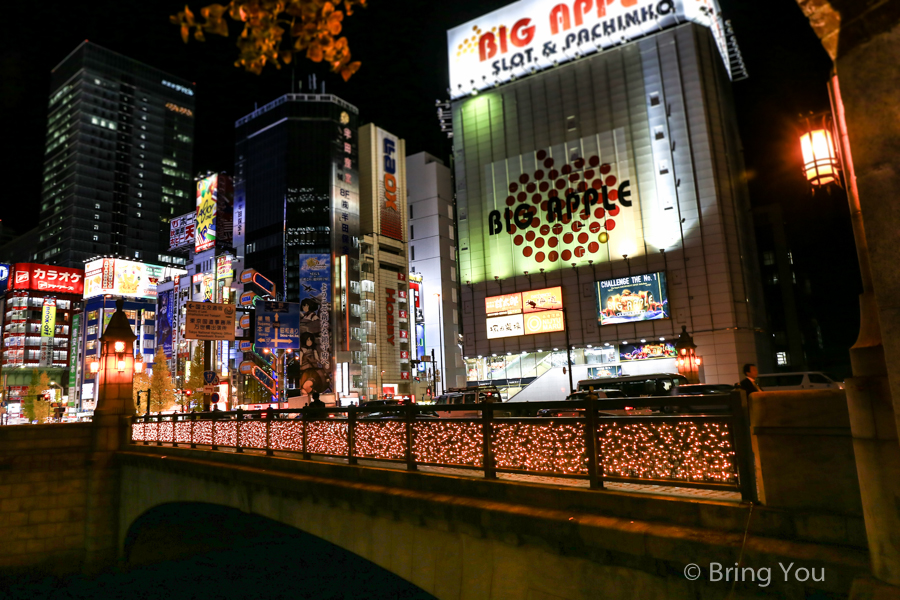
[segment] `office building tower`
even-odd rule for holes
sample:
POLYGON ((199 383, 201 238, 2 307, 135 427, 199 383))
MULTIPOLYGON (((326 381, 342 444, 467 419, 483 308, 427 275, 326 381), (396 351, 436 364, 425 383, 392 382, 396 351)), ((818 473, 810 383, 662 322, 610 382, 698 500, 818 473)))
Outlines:
POLYGON ((82 269, 85 260, 102 254, 166 264, 178 263, 168 252, 169 220, 193 207, 192 153, 194 129, 194 84, 96 45, 85 41, 52 70, 40 224, 35 261, 82 269))
POLYGON ((330 94, 287 94, 236 121, 236 140, 234 218, 235 271, 253 268, 275 284, 279 299, 300 303, 303 317, 300 352, 295 367, 288 367, 288 378, 305 391, 344 394, 359 384, 359 340, 353 337, 353 330, 359 329, 359 228, 357 108, 330 94), (348 365, 340 374, 336 375, 337 365, 348 365))

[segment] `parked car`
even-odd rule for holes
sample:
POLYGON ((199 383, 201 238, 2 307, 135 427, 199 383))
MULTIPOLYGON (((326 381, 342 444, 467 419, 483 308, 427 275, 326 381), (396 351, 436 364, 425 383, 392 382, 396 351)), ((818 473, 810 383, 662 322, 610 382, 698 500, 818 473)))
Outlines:
MULTIPOLYGON (((652 409, 648 407, 634 408, 636 407, 614 408, 605 406, 603 400, 610 400, 624 398, 626 397, 622 391, 617 389, 609 389, 605 390, 584 391, 580 390, 569 395, 566 399, 568 401, 579 400, 583 400, 592 395, 597 397, 598 403, 598 415, 609 416, 624 416, 649 415, 653 413, 652 409)), ((579 416, 583 413, 583 409, 544 409, 538 412, 538 416, 579 416), (563 413, 575 413, 573 414, 561 414, 563 413)))
POLYGON ((797 372, 793 373, 785 373, 763 374, 759 375, 756 382, 763 391, 790 390, 813 389, 844 389, 843 383, 836 382, 822 372, 797 372))
MULTIPOLYGON (((671 394, 673 396, 691 396, 721 394, 729 394, 735 390, 737 386, 726 384, 682 384, 674 387, 671 394)), ((685 411, 693 413, 701 412, 704 413, 718 413, 722 412, 726 413, 730 411, 729 405, 717 405, 695 405, 675 407, 666 407, 668 412, 674 412, 685 411)))
POLYGON ((481 416, 481 411, 474 408, 477 403, 499 403, 501 399, 499 392, 495 386, 480 386, 469 388, 452 388, 447 390, 436 399, 434 403, 437 414, 440 418, 476 418, 481 416), (472 405, 472 409, 459 411, 440 411, 441 406, 456 406, 458 405, 472 405))

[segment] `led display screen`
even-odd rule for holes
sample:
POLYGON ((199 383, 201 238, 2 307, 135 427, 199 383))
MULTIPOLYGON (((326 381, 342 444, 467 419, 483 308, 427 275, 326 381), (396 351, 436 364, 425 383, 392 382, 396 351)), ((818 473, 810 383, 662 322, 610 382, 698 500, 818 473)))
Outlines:
POLYGON ((655 272, 646 274, 606 280, 596 282, 596 293, 598 320, 601 325, 618 324, 670 318, 669 311, 665 272, 655 272))

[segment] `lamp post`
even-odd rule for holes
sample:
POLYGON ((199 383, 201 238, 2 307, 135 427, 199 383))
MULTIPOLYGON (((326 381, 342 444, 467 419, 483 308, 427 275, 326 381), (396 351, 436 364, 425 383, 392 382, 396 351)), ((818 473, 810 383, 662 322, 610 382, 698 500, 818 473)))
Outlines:
MULTIPOLYGON (((62 399, 62 395, 63 387, 53 380, 48 383, 52 386, 56 386, 60 391, 60 397, 56 404, 61 408, 62 399)), ((56 418, 57 422, 61 421, 62 411, 54 411, 56 414, 56 418)))
MULTIPOLYGON (((446 391, 446 374, 444 356, 443 336, 442 313, 443 308, 440 302, 441 293, 435 293, 433 294, 437 299, 437 307, 439 318, 439 337, 441 364, 440 372, 442 379, 442 389, 446 391)), ((434 377, 435 381, 435 387, 437 382, 437 373, 434 377)))
POLYGON ((131 415, 135 413, 132 390, 135 367, 133 344, 137 337, 134 333, 123 310, 123 300, 119 298, 116 302, 117 310, 112 316, 106 330, 100 339, 101 349, 99 360, 95 359, 90 365, 91 372, 97 374, 97 402, 94 415, 131 415))
POLYGON ((675 344, 676 352, 678 356, 677 361, 679 374, 683 375, 687 378, 689 383, 699 383, 699 366, 701 363, 701 358, 696 355, 696 346, 693 341, 692 337, 686 330, 686 326, 682 326, 682 330, 675 344))

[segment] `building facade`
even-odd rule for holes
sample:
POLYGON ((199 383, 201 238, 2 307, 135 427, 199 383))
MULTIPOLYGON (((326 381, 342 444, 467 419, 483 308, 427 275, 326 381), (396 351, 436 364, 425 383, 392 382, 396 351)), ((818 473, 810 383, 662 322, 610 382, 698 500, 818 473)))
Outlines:
POLYGON ((419 360, 423 354, 429 358, 433 350, 435 367, 439 372, 439 379, 428 373, 427 365, 423 362, 416 365, 420 380, 430 380, 433 388, 437 382, 438 391, 444 388, 462 387, 466 385, 465 365, 459 342, 460 321, 459 312, 459 286, 457 266, 456 222, 450 169, 439 159, 427 153, 423 152, 406 157, 406 167, 408 188, 409 242, 410 269, 415 275, 411 275, 411 284, 416 283, 413 301, 418 302, 421 315, 417 314, 415 338, 418 351, 414 356, 419 360))
POLYGON ((360 222, 357 108, 330 94, 287 94, 244 117, 236 122, 235 195, 235 221, 234 240, 237 272, 253 268, 275 284, 278 299, 299 303, 303 313, 301 351, 295 369, 289 369, 298 386, 325 393, 346 394, 361 387, 360 299, 360 222))
POLYGON ((568 6, 535 0, 524 0, 452 30, 449 35, 463 333, 469 382, 494 382, 522 400, 564 396, 570 388, 565 374, 567 341, 574 354, 573 378, 677 371, 673 342, 683 326, 692 333, 702 360, 701 381, 736 384, 743 363, 756 363, 764 319, 740 145, 731 99, 729 72, 717 9, 698 16, 693 7, 639 0, 626 7, 614 2, 598 13, 570 15, 568 6))
POLYGON ((361 284, 361 326, 359 330, 362 369, 358 393, 368 399, 388 396, 403 397, 411 395, 413 349, 411 325, 415 320, 410 308, 408 278, 409 268, 407 238, 407 181, 404 140, 374 125, 370 124, 360 128, 360 225, 362 240, 360 252, 361 284))
POLYGON ((38 261, 81 269, 85 260, 98 255, 115 255, 165 264, 178 263, 168 252, 168 220, 191 209, 193 198, 192 155, 195 105, 193 84, 86 41, 52 70, 39 236, 36 251, 38 261))
POLYGON ((8 403, 10 418, 18 417, 22 396, 26 393, 35 370, 45 373, 56 385, 52 386, 67 401, 73 401, 71 408, 74 413, 77 369, 77 340, 79 339, 84 270, 29 263, 17 263, 12 265, 0 264, 0 313, 2 317, 0 375, 4 398, 8 403))

